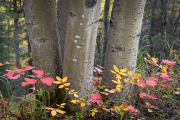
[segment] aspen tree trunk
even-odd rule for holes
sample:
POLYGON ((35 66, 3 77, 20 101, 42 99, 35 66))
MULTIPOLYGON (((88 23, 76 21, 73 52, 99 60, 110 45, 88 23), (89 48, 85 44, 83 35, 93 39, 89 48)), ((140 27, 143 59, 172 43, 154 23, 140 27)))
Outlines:
POLYGON ((93 79, 93 71, 94 57, 96 40, 97 34, 98 22, 100 13, 101 1, 101 0, 94 1, 90 0, 71 0, 70 3, 70 10, 67 27, 66 34, 64 53, 63 68, 63 77, 67 76, 68 77, 68 81, 71 82, 71 89, 73 89, 77 92, 78 92, 79 97, 81 97, 90 93, 92 93, 93 79))
POLYGON ((104 55, 105 57, 106 44, 108 39, 109 31, 109 14, 110 4, 110 0, 105 0, 104 10, 103 21, 103 41, 101 47, 102 47, 101 51, 101 55, 100 66, 102 66, 103 68, 104 64, 104 57, 105 59, 104 55))
POLYGON ((64 54, 65 39, 66 33, 67 23, 70 12, 69 5, 70 7, 70 0, 58 0, 57 5, 57 10, 58 26, 59 34, 61 39, 60 42, 61 47, 62 59, 63 60, 64 56, 63 58, 64 54))
MULTIPOLYGON (((44 73, 50 73, 51 78, 52 76, 54 79, 56 75, 59 75, 60 71, 59 72, 59 67, 61 63, 61 56, 60 52, 57 51, 60 50, 60 39, 58 30, 56 22, 57 22, 56 17, 55 4, 55 0, 24 0, 24 4, 25 20, 27 26, 31 48, 33 56, 33 62, 36 70, 44 70, 44 73)), ((47 90, 54 91, 55 89, 55 83, 50 86, 38 83, 36 85, 37 89, 38 89, 42 88, 47 90)))
MULTIPOLYGON (((138 51, 139 39, 140 38, 142 21, 144 9, 145 4, 146 0, 115 0, 114 2, 111 19, 112 23, 111 25, 110 23, 110 36, 107 42, 106 49, 104 65, 103 78, 103 82, 106 87, 115 89, 116 88, 116 84, 110 81, 114 79, 115 75, 109 71, 113 69, 113 65, 116 65, 119 69, 128 68, 128 71, 134 73, 135 71, 136 64, 138 51)), ((123 85, 124 84, 122 79, 121 81, 123 85)))

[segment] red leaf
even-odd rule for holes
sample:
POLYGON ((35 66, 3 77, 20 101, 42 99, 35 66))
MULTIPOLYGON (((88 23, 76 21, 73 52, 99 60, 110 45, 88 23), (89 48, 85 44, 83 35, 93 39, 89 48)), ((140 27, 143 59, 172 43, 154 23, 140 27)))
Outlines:
POLYGON ((99 107, 100 106, 103 104, 103 101, 99 100, 96 101, 99 107))
POLYGON ((177 63, 175 61, 163 60, 161 61, 169 65, 170 66, 175 65, 177 63))
POLYGON ((25 71, 26 70, 20 69, 18 69, 18 73, 25 71))
POLYGON ((167 85, 165 84, 158 84, 158 86, 167 87, 167 85))
POLYGON ((148 77, 148 80, 157 81, 157 78, 153 77, 148 77))
POLYGON ((27 81, 27 85, 34 84, 38 81, 37 80, 28 78, 24 78, 25 81, 27 81))
POLYGON ((157 83, 154 81, 147 80, 146 83, 147 85, 151 86, 155 86, 157 83))
POLYGON ((7 77, 10 79, 16 79, 20 77, 20 74, 15 75, 17 76, 11 77, 7 77))
POLYGON ((96 101, 101 98, 99 97, 101 97, 99 93, 97 92, 96 94, 92 94, 90 99, 88 100, 92 102, 94 103, 99 101, 96 101))
POLYGON ((26 86, 28 84, 25 82, 21 82, 21 86, 26 86))
POLYGON ((33 70, 31 71, 39 75, 36 77, 41 78, 44 73, 44 71, 40 70, 33 70))
POLYGON ((11 71, 7 73, 2 76, 13 77, 14 72, 11 72, 11 71))
POLYGON ((153 95, 148 95, 148 98, 153 99, 159 99, 153 95))
POLYGON ((136 85, 140 86, 144 86, 147 85, 143 82, 138 82, 140 83, 135 83, 136 85))
POLYGON ((51 86, 52 82, 54 82, 54 79, 50 77, 46 77, 45 79, 43 78, 41 78, 41 81, 46 84, 50 86, 51 86))
POLYGON ((30 77, 35 78, 35 76, 33 75, 27 75, 30 77))
POLYGON ((34 90, 35 90, 35 87, 31 87, 33 88, 28 88, 34 90))
POLYGON ((140 98, 145 99, 147 98, 147 94, 145 93, 141 93, 139 94, 140 98))
POLYGON ((149 108, 156 108, 158 106, 154 105, 156 106, 150 105, 149 108))
POLYGON ((136 110, 131 104, 130 106, 129 104, 128 109, 132 111, 130 112, 136 112, 137 108, 136 110))
POLYGON ((98 71, 98 72, 100 75, 103 71, 100 69, 96 67, 93 68, 98 71))
POLYGON ((26 66, 25 69, 26 70, 30 70, 34 68, 35 67, 30 66, 26 66))

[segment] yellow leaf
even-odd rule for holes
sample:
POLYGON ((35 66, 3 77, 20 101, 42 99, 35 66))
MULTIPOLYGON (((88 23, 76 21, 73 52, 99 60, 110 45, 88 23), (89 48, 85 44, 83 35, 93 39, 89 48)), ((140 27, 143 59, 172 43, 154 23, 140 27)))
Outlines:
POLYGON ((108 91, 108 89, 105 89, 105 91, 108 91))
POLYGON ((151 58, 153 64, 156 64, 158 62, 156 58, 152 57, 154 58, 151 58))
POLYGON ((31 59, 33 56, 31 51, 30 55, 31 59))
POLYGON ((164 67, 162 67, 162 71, 165 73, 167 73, 167 69, 164 67))
POLYGON ((60 77, 58 76, 56 76, 56 78, 58 81, 62 81, 60 77))
POLYGON ((71 100, 72 103, 76 104, 77 100, 71 100))
POLYGON ((105 94, 105 92, 100 92, 101 94, 105 94))
POLYGON ((105 95, 110 95, 107 93, 105 93, 105 95))
POLYGON ((89 100, 87 100, 87 105, 91 105, 89 100))
POLYGON ((134 74, 128 71, 128 73, 130 76, 134 76, 132 75, 134 74))
POLYGON ((122 104, 118 107, 121 108, 125 105, 122 104))
POLYGON ((121 84, 121 81, 119 79, 117 80, 119 85, 121 84))
POLYGON ((124 76, 127 76, 127 74, 122 72, 120 72, 118 73, 124 76))
POLYGON ((78 95, 76 94, 74 94, 74 97, 78 97, 78 95))
POLYGON ((3 66, 5 64, 0 63, 0 66, 3 66))
POLYGON ((137 83, 141 82, 140 81, 140 79, 137 79, 137 83))
POLYGON ((95 107, 94 112, 98 112, 98 111, 95 107))
POLYGON ((65 103, 60 104, 63 106, 67 104, 65 103))
POLYGON ((124 114, 123 110, 122 112, 121 110, 120 115, 124 114))
POLYGON ((66 82, 67 81, 67 77, 64 77, 62 80, 62 82, 66 82))
POLYGON ((66 108, 64 106, 60 106, 62 108, 66 108))
POLYGON ((57 104, 56 104, 56 106, 61 106, 57 104))
POLYGON ((122 79, 120 75, 118 74, 116 74, 116 79, 122 79))
POLYGON ((9 62, 5 62, 4 64, 11 64, 9 62))
POLYGON ((44 108, 49 110, 53 110, 55 108, 44 107, 44 108))
POLYGON ((61 84, 63 82, 56 81, 52 82, 56 84, 61 84))
POLYGON ((114 93, 116 92, 114 90, 111 90, 107 92, 114 93))
POLYGON ((57 112, 63 114, 67 112, 60 110, 56 110, 57 112))
POLYGON ((124 85, 118 85, 115 87, 120 88, 124 87, 122 86, 124 85))
POLYGON ((119 70, 114 64, 113 66, 114 69, 118 74, 119 70))
POLYGON ((64 85, 60 85, 58 88, 60 89, 64 87, 64 85))
POLYGON ((84 107, 85 105, 85 103, 83 102, 81 102, 81 106, 84 107))
POLYGON ((118 84, 118 82, 114 80, 111 81, 115 83, 118 84))
POLYGON ((56 114, 56 110, 52 110, 51 112, 52 116, 55 116, 56 114))
POLYGON ((126 108, 122 108, 123 111, 128 111, 130 109, 126 108))
POLYGON ((125 69, 121 69, 120 72, 126 72, 127 70, 127 68, 123 68, 125 69))
POLYGON ((67 90, 69 90, 69 88, 64 88, 67 90))
POLYGON ((131 81, 129 82, 133 84, 135 82, 133 80, 129 80, 131 81))
POLYGON ((117 88, 118 92, 122 91, 121 90, 121 88, 117 88))
POLYGON ((130 80, 128 79, 124 79, 124 82, 128 82, 130 80))
POLYGON ((94 110, 92 113, 92 116, 96 115, 95 114, 94 110))
POLYGON ((116 72, 112 70, 109 70, 113 73, 116 74, 116 72))
POLYGON ((18 72, 18 68, 16 66, 12 66, 14 67, 12 68, 14 72, 18 72))
POLYGON ((150 109, 148 109, 148 112, 154 112, 150 109))
POLYGON ((65 83, 64 86, 68 86, 72 83, 65 83))

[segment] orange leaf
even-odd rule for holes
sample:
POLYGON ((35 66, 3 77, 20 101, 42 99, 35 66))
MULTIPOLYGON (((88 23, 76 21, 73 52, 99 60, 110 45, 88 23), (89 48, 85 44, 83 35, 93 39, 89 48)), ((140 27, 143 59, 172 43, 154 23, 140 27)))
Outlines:
POLYGON ((64 86, 68 86, 72 83, 65 83, 64 86))
POLYGON ((63 114, 67 112, 60 110, 56 110, 57 112, 63 114))
POLYGON ((58 87, 59 89, 64 87, 64 85, 61 85, 58 87))
POLYGON ((56 114, 56 110, 52 110, 51 112, 52 116, 55 116, 56 114))
POLYGON ((64 77, 62 80, 63 83, 67 81, 67 77, 64 77))

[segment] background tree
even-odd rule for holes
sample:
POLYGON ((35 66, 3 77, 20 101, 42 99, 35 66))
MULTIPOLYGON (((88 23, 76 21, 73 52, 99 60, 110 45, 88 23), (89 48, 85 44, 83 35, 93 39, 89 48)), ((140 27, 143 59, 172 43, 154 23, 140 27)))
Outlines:
POLYGON ((63 77, 67 76, 68 80, 71 84, 71 89, 73 89, 79 93, 77 94, 81 97, 88 94, 92 92, 92 88, 93 82, 92 84, 93 76, 93 70, 94 60, 95 46, 97 34, 99 15, 100 14, 101 0, 95 1, 85 0, 87 1, 77 0, 74 0, 70 1, 70 12, 67 25, 64 51, 63 70, 63 77))
MULTIPOLYGON (((33 62, 36 69, 41 70, 42 70, 46 73, 50 73, 51 77, 55 78, 56 74, 58 76, 60 75, 60 71, 61 59, 62 59, 60 51, 60 39, 58 30, 57 25, 55 6, 55 1, 43 0, 44 1, 39 0, 35 0, 27 1, 29 0, 24 0, 24 10, 26 23, 29 36, 30 43, 33 56, 33 62)), ((55 90, 55 85, 54 83, 51 87, 47 86, 46 87, 41 83, 37 83, 39 84, 36 84, 37 89, 43 88, 46 89, 53 91, 55 90)))
MULTIPOLYGON (((113 6, 112 14, 111 19, 112 23, 110 25, 110 36, 107 42, 106 49, 104 65, 104 70, 103 75, 104 85, 108 88, 115 88, 115 84, 110 81, 114 79, 111 72, 109 71, 113 69, 113 65, 116 65, 119 69, 128 68, 128 72, 129 71, 133 73, 135 72, 137 56, 138 52, 139 38, 141 33, 142 17, 143 19, 144 8, 146 0, 134 0, 132 3, 132 0, 124 0, 118 1, 120 0, 115 0, 113 6)), ((123 93, 126 94, 128 93, 123 93)))

